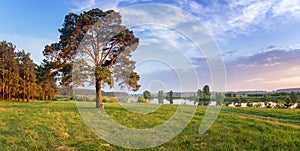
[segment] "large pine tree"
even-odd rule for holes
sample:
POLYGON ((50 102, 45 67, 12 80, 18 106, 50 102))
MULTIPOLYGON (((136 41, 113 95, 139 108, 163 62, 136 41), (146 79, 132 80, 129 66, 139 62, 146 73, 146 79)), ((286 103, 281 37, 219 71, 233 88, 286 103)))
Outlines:
POLYGON ((60 41, 46 46, 43 53, 46 58, 46 62, 51 69, 51 72, 57 72, 61 77, 61 84, 65 86, 71 86, 74 84, 71 77, 74 61, 77 55, 88 56, 81 61, 89 61, 93 64, 94 72, 93 77, 89 77, 95 80, 97 97, 96 98, 96 107, 102 107, 102 85, 107 84, 112 87, 114 81, 118 81, 122 86, 126 86, 135 91, 139 89, 140 85, 138 85, 139 75, 134 70, 135 62, 130 60, 131 53, 136 49, 139 41, 132 32, 122 25, 121 15, 111 10, 104 12, 99 9, 93 9, 78 15, 73 13, 68 14, 65 18, 63 26, 59 31, 60 33, 60 41))

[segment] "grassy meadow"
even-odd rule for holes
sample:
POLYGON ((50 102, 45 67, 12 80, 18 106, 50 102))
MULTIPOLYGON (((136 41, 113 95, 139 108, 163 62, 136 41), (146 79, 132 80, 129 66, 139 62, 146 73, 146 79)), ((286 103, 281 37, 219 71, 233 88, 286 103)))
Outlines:
MULTIPOLYGON (((300 109, 271 109, 239 108, 223 107, 221 112, 218 118, 210 129, 203 135, 198 135, 198 130, 206 108, 207 107, 199 106, 192 120, 186 128, 177 136, 165 144, 145 150, 300 150, 300 109)), ((75 102, 71 101, 41 101, 26 103, 0 101, 0 150, 128 150, 103 141, 86 126, 79 113, 75 102)), ((155 111, 148 114, 137 114, 128 111, 118 104, 110 103, 105 103, 105 110, 115 121, 126 126, 136 128, 148 128, 159 125, 172 116, 178 105, 162 105, 155 111)), ((140 104, 131 104, 138 108, 140 104)))

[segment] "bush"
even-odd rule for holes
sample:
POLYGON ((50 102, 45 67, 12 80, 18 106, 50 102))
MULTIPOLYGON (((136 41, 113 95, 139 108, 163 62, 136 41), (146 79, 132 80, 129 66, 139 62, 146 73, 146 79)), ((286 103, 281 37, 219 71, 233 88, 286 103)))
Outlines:
POLYGON ((255 108, 259 108, 263 105, 260 103, 258 103, 254 105, 255 108))
POLYGON ((247 103, 247 107, 253 107, 253 103, 252 100, 248 100, 247 103))
POLYGON ((204 102, 203 104, 204 106, 208 106, 209 104, 209 102, 204 102))
POLYGON ((95 96, 91 95, 75 95, 71 97, 73 98, 72 99, 77 101, 81 101, 94 102, 96 98, 95 96))
POLYGON ((118 103, 118 99, 114 97, 103 97, 102 100, 103 103, 118 103))
POLYGON ((276 108, 285 108, 284 104, 285 102, 281 100, 278 100, 277 105, 276 103, 276 108))
POLYGON ((138 101, 136 102, 141 103, 150 103, 150 101, 149 100, 144 98, 143 96, 139 96, 138 99, 138 101))
POLYGON ((228 106, 232 103, 230 102, 226 102, 224 103, 226 107, 227 106, 228 106))

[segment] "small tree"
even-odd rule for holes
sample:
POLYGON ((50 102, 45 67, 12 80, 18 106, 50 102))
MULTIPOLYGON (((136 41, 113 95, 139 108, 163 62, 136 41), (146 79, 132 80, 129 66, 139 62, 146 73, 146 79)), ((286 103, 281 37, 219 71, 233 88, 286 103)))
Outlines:
POLYGON ((173 91, 171 89, 171 91, 167 93, 166 99, 171 103, 169 104, 173 104, 173 91))
POLYGON ((198 89, 197 93, 197 97, 200 98, 204 97, 203 96, 203 91, 200 89, 198 89))
POLYGON ((151 93, 147 90, 146 89, 143 93, 143 97, 146 99, 150 99, 151 97, 151 93))
POLYGON ((298 96, 296 92, 291 92, 289 96, 290 96, 292 104, 293 103, 297 103, 298 101, 298 96))
POLYGON ((203 103, 205 106, 209 104, 209 102, 211 95, 210 89, 208 85, 205 85, 203 88, 203 99, 204 103, 203 103))
POLYGON ((287 96, 285 100, 284 106, 287 108, 290 108, 288 107, 292 106, 292 100, 290 96, 287 96))
POLYGON ((209 98, 211 95, 210 89, 208 85, 205 85, 203 88, 203 92, 204 96, 209 98))
POLYGON ((241 103, 242 103, 240 98, 238 98, 240 97, 236 98, 236 105, 234 106, 238 107, 241 107, 241 103))
POLYGON ((158 102, 159 104, 163 104, 163 100, 165 97, 163 90, 162 90, 158 92, 158 102))
POLYGON ((216 93, 216 104, 220 106, 221 106, 225 96, 221 93, 216 93))

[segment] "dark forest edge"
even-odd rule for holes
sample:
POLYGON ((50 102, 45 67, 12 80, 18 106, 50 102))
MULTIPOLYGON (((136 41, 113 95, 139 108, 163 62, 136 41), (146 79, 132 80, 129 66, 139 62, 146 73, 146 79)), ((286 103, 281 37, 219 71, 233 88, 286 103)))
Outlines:
POLYGON ((30 53, 26 53, 24 50, 16 51, 16 46, 10 42, 2 41, 0 45, 0 99, 10 101, 14 100, 21 101, 25 101, 29 102, 31 100, 50 100, 54 99, 58 89, 56 85, 56 81, 54 73, 50 73, 48 67, 43 64, 41 65, 36 65, 30 57, 30 53))

